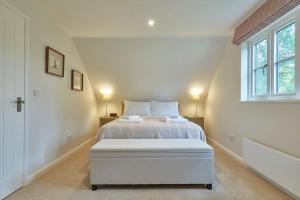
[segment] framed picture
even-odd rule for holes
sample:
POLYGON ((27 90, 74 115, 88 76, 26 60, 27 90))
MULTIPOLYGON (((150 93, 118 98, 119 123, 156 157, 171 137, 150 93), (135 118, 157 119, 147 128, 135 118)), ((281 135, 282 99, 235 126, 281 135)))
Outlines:
POLYGON ((83 91, 83 73, 80 72, 76 70, 72 70, 71 73, 71 88, 72 90, 83 91))
POLYGON ((46 47, 46 58, 45 62, 46 64, 45 69, 46 73, 61 77, 64 77, 64 73, 65 57, 63 54, 55 50, 50 47, 46 47))

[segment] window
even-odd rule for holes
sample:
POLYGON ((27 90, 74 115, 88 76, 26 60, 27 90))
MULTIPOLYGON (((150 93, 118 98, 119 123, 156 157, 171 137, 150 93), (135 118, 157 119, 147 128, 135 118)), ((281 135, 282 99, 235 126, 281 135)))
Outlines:
POLYGON ((241 99, 246 101, 250 100, 296 100, 294 99, 300 100, 300 84, 297 80, 298 75, 297 74, 300 69, 297 69, 296 61, 300 56, 300 52, 297 52, 296 46, 297 46, 296 28, 297 24, 296 17, 293 18, 289 17, 276 22, 244 43, 242 45, 242 84, 241 99))

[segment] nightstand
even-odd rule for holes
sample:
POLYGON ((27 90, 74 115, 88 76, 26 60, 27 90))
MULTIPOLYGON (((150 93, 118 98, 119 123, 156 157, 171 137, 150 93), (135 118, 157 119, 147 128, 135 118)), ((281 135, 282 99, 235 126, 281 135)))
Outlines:
POLYGON ((99 122, 99 127, 103 126, 103 125, 112 121, 118 118, 119 117, 111 117, 107 116, 109 117, 100 117, 99 121, 100 123, 99 122))
POLYGON ((204 128, 204 117, 186 117, 189 121, 193 122, 202 127, 203 130, 204 128))

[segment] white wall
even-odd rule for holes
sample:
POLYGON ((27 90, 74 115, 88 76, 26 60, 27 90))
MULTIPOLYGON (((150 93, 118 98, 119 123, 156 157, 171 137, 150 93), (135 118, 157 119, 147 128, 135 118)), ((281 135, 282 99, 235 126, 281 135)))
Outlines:
POLYGON ((98 124, 97 117, 97 103, 86 73, 75 46, 70 36, 66 34, 52 22, 50 18, 44 14, 41 8, 42 1, 32 0, 7 0, 9 2, 28 16, 30 21, 30 99, 26 99, 30 104, 30 129, 27 138, 27 166, 28 174, 31 174, 76 146, 94 135, 98 124), (45 47, 48 45, 65 54, 65 78, 56 77, 45 73, 45 47), (71 69, 76 69, 84 73, 84 92, 79 92, 70 90, 71 84, 71 69), (40 91, 40 97, 33 97, 33 91, 35 89, 40 91), (67 142, 67 135, 72 133, 72 139, 67 142))
MULTIPOLYGON (((196 115, 196 111, 195 102, 186 101, 184 102, 181 101, 179 102, 180 106, 180 114, 183 116, 194 116, 196 115)), ((116 113, 120 116, 121 115, 122 107, 122 102, 120 101, 115 101, 113 102, 109 102, 107 105, 108 114, 111 113, 116 113)), ((204 117, 204 103, 202 102, 198 102, 197 105, 197 116, 200 117, 204 117)), ((105 103, 101 102, 99 104, 99 111, 98 109, 99 116, 105 116, 106 112, 106 108, 105 103)))
POLYGON ((205 107, 205 126, 208 136, 212 138, 238 154, 242 156, 242 138, 246 137, 271 147, 299 158, 300 156, 300 150, 299 146, 300 140, 300 125, 299 121, 300 117, 300 102, 294 103, 245 103, 240 102, 240 47, 229 44, 225 50, 223 57, 220 62, 209 91, 205 107), (236 135, 234 141, 230 140, 229 133, 236 135))

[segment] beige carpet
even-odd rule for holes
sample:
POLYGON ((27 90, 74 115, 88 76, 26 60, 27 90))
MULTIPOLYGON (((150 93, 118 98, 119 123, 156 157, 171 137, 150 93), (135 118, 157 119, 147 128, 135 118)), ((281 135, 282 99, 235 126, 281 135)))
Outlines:
POLYGON ((91 191, 89 183, 89 168, 88 157, 90 145, 88 145, 83 149, 74 155, 69 159, 60 164, 32 183, 19 190, 6 199, 11 200, 81 200, 85 199, 90 200, 143 200, 177 200, 181 199, 192 200, 199 200, 203 199, 210 200, 231 200, 235 199, 240 200, 248 199, 255 200, 268 200, 291 199, 284 193, 233 159, 220 149, 213 145, 215 152, 215 183, 212 191, 205 189, 203 185, 191 186, 155 186, 131 187, 127 186, 111 187, 105 187, 96 191, 91 191))

